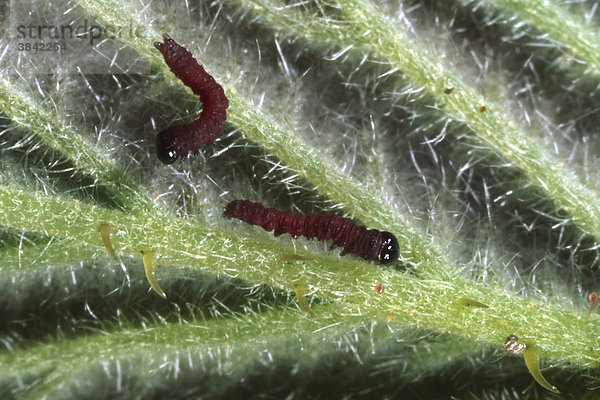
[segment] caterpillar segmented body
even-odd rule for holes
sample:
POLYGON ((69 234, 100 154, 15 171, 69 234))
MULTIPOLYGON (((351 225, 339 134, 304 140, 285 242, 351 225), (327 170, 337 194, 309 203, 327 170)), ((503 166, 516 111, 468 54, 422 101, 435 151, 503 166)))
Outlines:
POLYGON ((194 58, 189 51, 177 43, 169 35, 163 34, 164 43, 156 42, 154 44, 164 57, 166 63, 174 74, 200 98, 203 107, 200 117, 191 123, 171 126, 157 135, 156 141, 158 158, 164 163, 171 164, 178 158, 187 156, 190 152, 196 154, 203 145, 214 143, 216 135, 221 131, 222 125, 226 118, 226 111, 229 105, 227 98, 223 89, 205 70, 194 58))
POLYGON ((272 208, 266 208, 260 204, 246 200, 234 200, 226 206, 223 216, 231 218, 236 218, 253 225, 257 225, 268 231, 274 231, 276 237, 286 232, 295 237, 304 236, 309 239, 326 240, 332 240, 332 247, 343 247, 342 255, 347 254, 354 254, 366 260, 386 264, 392 264, 397 260, 399 251, 397 239, 389 232, 370 229, 357 225, 348 219, 328 214, 306 215, 291 214, 272 208))

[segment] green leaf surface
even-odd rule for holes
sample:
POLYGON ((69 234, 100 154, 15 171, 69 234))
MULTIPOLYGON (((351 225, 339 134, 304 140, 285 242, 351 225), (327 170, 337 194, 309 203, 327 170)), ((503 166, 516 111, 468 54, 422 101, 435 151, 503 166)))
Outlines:
MULTIPOLYGON (((535 347, 544 378, 567 398, 594 398, 600 359, 597 314, 586 318, 588 293, 598 290, 600 228, 597 175, 598 125, 598 24, 594 5, 531 1, 441 1, 388 3, 348 0, 291 3, 273 0, 230 0, 226 2, 129 2, 125 0, 81 0, 48 4, 39 0, 36 6, 66 15, 79 15, 106 29, 106 41, 152 68, 150 74, 115 74, 68 73, 59 68, 54 75, 37 75, 7 51, 1 56, 0 113, 0 398, 462 398, 503 399, 553 396, 529 376, 522 356, 505 356, 504 339, 513 334, 535 347), (400 257, 394 266, 381 266, 328 248, 329 243, 279 236, 221 216, 225 204, 240 197, 296 213, 337 213, 368 227, 390 231, 399 239, 400 257), (196 118, 202 104, 171 72, 152 44, 165 32, 187 48, 224 88, 230 105, 222 135, 198 154, 167 167, 156 159, 154 135, 167 126, 196 118), (157 283, 167 299, 150 290, 140 252, 155 254, 157 283), (121 26, 136 34, 112 35, 121 26), (107 249, 107 234, 118 260, 107 249)), ((110 59, 108 50, 97 46, 94 51, 110 59)), ((11 39, 1 45, 10 51, 15 44, 11 39)))

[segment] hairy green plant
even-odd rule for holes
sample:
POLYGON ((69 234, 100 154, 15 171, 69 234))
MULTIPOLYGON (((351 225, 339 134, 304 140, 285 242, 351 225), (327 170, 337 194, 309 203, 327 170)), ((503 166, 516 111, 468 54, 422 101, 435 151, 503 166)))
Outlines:
POLYGON ((123 0, 76 0, 52 4, 61 15, 79 15, 106 29, 107 39, 152 68, 152 74, 77 74, 31 75, 26 63, 9 64, 0 81, 0 250, 3 262, 0 266, 0 398, 380 397, 457 398, 512 398, 550 395, 529 376, 522 357, 503 356, 504 339, 516 334, 541 358, 544 377, 568 397, 596 396, 599 361, 598 316, 586 316, 588 293, 599 290, 600 215, 596 178, 598 70, 596 4, 528 1, 438 1, 377 4, 366 0, 336 0, 293 3, 271 0, 191 1, 180 6, 165 2, 140 3, 123 0), (365 225, 395 233, 400 245, 400 260, 390 268, 327 250, 326 244, 279 236, 220 217, 225 203, 236 198, 246 198, 299 213, 336 212, 365 225), (152 44, 164 31, 188 48, 225 89, 230 105, 223 135, 198 155, 167 167, 156 160, 153 136, 175 120, 193 118, 201 104, 170 71, 152 44), (151 287, 163 289, 166 300, 149 289, 141 254, 154 255, 158 279, 151 287), (134 35, 115 34, 124 26, 134 35))

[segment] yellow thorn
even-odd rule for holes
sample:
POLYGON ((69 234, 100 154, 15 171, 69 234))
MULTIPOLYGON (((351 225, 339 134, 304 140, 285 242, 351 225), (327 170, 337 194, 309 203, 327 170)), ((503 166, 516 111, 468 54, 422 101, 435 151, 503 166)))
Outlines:
POLYGON ((157 270, 154 258, 154 252, 150 251, 141 251, 143 257, 143 261, 146 277, 152 289, 162 297, 166 299, 166 295, 159 285, 157 278, 157 270))
POLYGON ((540 369, 541 351, 538 347, 531 343, 527 344, 523 343, 514 335, 510 335, 505 341, 505 345, 504 349, 507 354, 523 354, 524 359, 528 370, 538 384, 539 384, 544 388, 554 393, 560 393, 555 386, 551 385, 543 376, 540 369))
POLYGON ((483 308, 487 308, 489 307, 485 304, 469 298, 463 297, 456 300, 456 304, 461 306, 468 307, 483 308))
POLYGON ((110 237, 113 233, 117 232, 117 227, 110 223, 100 223, 98 230, 102 239, 102 241, 107 251, 112 258, 117 261, 118 258, 113 247, 111 243, 110 237))
POLYGON ((529 371, 533 377, 541 386, 550 391, 554 393, 560 393, 555 386, 551 385, 544 377, 541 372, 540 368, 541 350, 535 346, 529 345, 523 353, 524 359, 527 367, 529 371))
POLYGON ((294 288, 298 301, 300 308, 305 311, 309 314, 311 315, 313 314, 308 305, 306 301, 305 294, 306 291, 304 282, 300 279, 293 281, 294 287, 294 288))

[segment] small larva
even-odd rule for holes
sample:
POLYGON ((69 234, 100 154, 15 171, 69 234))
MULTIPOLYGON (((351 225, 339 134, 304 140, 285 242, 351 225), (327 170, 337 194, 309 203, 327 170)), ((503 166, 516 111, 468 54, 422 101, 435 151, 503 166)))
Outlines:
POLYGON ((257 225, 268 231, 274 231, 276 237, 286 232, 295 237, 304 236, 309 239, 326 240, 332 240, 332 246, 343 247, 342 255, 347 254, 354 254, 366 260, 387 264, 392 264, 397 260, 399 252, 398 243, 394 235, 388 232, 362 227, 345 218, 327 214, 311 215, 300 215, 287 213, 271 208, 265 208, 260 204, 245 200, 234 200, 227 205, 223 214, 224 217, 239 219, 253 225, 257 225))
POLYGON ((205 70, 193 57, 189 51, 177 43, 169 35, 163 34, 164 43, 156 42, 154 44, 164 57, 166 63, 174 74, 200 98, 203 108, 200 117, 191 123, 171 126, 157 135, 156 141, 158 158, 164 163, 171 164, 179 157, 184 157, 191 152, 197 153, 203 145, 214 143, 216 135, 221 131, 222 125, 226 118, 226 111, 229 105, 223 89, 205 70))

